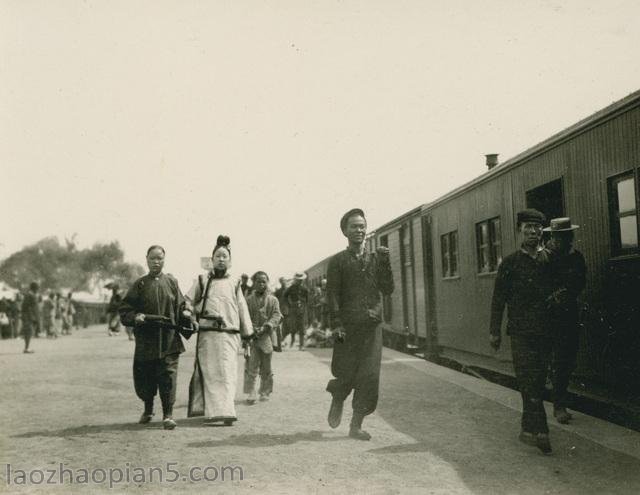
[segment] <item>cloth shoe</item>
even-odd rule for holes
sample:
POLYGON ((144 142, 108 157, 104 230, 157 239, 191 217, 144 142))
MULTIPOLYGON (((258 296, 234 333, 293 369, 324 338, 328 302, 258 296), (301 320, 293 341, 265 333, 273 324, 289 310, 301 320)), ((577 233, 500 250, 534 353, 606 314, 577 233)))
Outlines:
POLYGON ((177 427, 177 423, 170 417, 165 417, 163 420, 163 428, 166 430, 172 430, 177 427))
POLYGON ((362 429, 354 426, 351 426, 349 432, 349 437, 360 440, 367 441, 371 439, 371 435, 369 433, 362 429))
POLYGON ((340 425, 342 417, 343 409, 343 405, 344 401, 337 400, 336 398, 332 398, 330 409, 328 415, 328 423, 330 427, 335 429, 340 425))
POLYGON ((153 414, 154 413, 149 413, 143 412, 138 422, 140 424, 146 424, 150 422, 152 418, 153 414))

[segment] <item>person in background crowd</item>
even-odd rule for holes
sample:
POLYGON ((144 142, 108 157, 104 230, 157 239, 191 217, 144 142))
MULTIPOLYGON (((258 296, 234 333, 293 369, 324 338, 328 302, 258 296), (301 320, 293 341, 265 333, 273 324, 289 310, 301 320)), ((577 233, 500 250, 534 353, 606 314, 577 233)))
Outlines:
POLYGON ((70 335, 72 330, 75 312, 75 308, 72 299, 72 292, 69 292, 66 298, 63 298, 63 313, 62 311, 63 319, 62 324, 64 332, 68 335, 70 335))
POLYGON ((311 299, 312 316, 310 317, 311 323, 314 327, 318 327, 322 319, 322 314, 323 300, 325 297, 320 286, 315 286, 313 289, 313 295, 311 299))
POLYGON ((42 308, 44 303, 44 296, 40 292, 37 296, 38 316, 38 323, 33 330, 33 337, 39 338, 41 332, 43 328, 42 312, 42 308))
POLYGON ((134 282, 119 306, 119 313, 124 325, 134 327, 136 341, 133 366, 134 387, 137 395, 144 403, 144 410, 139 421, 140 425, 149 423, 154 415, 154 397, 159 392, 163 413, 163 429, 173 430, 177 425, 173 417, 173 409, 176 393, 179 356, 185 349, 179 331, 181 327, 191 326, 191 311, 185 307, 185 301, 177 281, 172 275, 163 273, 165 250, 162 246, 154 245, 148 249, 146 257, 149 273, 134 282))
POLYGON ((549 438, 549 432, 543 401, 547 371, 550 360, 552 338, 546 300, 551 292, 551 281, 547 254, 540 245, 545 218, 542 213, 534 209, 527 209, 517 213, 517 225, 521 242, 520 249, 506 257, 499 266, 494 288, 491 310, 490 333, 490 344, 497 351, 501 344, 501 325, 505 305, 508 309, 507 333, 511 338, 512 357, 517 382, 522 398, 523 409, 519 439, 525 444, 536 446, 545 454, 550 454, 552 450, 549 438))
POLYGON ((42 309, 42 313, 43 329, 47 338, 57 338, 58 336, 55 325, 55 309, 56 303, 55 298, 55 294, 52 290, 48 297, 44 300, 42 309))
POLYGON ((306 277, 303 273, 299 272, 294 275, 293 283, 285 292, 285 297, 288 309, 288 324, 291 335, 291 342, 290 347, 293 348, 296 334, 299 334, 299 350, 303 350, 304 346, 304 335, 306 323, 306 311, 309 301, 309 291, 303 283, 306 277))
POLYGON ((553 291, 548 299, 551 321, 553 343, 551 368, 554 397, 554 416, 559 423, 566 424, 573 418, 567 410, 568 398, 567 390, 571 374, 575 368, 579 341, 579 320, 578 297, 586 286, 586 263, 583 255, 573 248, 574 232, 580 226, 571 224, 571 218, 552 218, 549 228, 543 229, 551 234, 551 240, 546 244, 553 291))
POLYGON ((361 428, 364 417, 374 412, 378 401, 381 358, 382 352, 382 303, 381 294, 388 295, 394 291, 393 276, 390 265, 388 248, 380 247, 373 253, 368 252, 364 244, 367 225, 364 212, 356 207, 344 214, 340 221, 341 231, 348 241, 348 248, 330 258, 327 271, 327 296, 334 335, 334 342, 331 370, 334 377, 327 385, 326 389, 333 396, 327 422, 333 428, 337 428, 341 421, 344 401, 353 389, 353 413, 348 436, 361 440, 369 440, 372 436, 361 428))
POLYGON ((33 353, 34 351, 29 348, 32 335, 40 322, 40 311, 38 303, 38 296, 39 286, 37 282, 32 282, 29 287, 29 291, 24 296, 21 308, 22 322, 22 333, 25 343, 24 353, 33 353))
POLYGON ((15 296, 14 305, 14 313, 13 324, 14 322, 13 331, 13 337, 16 338, 21 335, 22 325, 22 307, 23 297, 22 292, 18 291, 15 296))
POLYGON ((11 336, 11 305, 8 299, 3 297, 0 301, 0 334, 2 339, 9 339, 11 336))
POLYGON ((322 278, 320 285, 320 296, 319 300, 320 304, 320 328, 325 329, 330 329, 329 318, 329 313, 327 301, 327 291, 326 293, 327 282, 326 278, 322 278))
POLYGON ((282 318, 281 322, 277 330, 277 346, 274 350, 277 352, 281 352, 282 348, 282 344, 288 333, 288 307, 286 302, 285 293, 287 288, 286 283, 286 279, 280 276, 279 280, 280 286, 275 290, 274 295, 278 300, 282 318))
POLYGON ((63 335, 65 334, 63 329, 64 307, 64 303, 62 295, 59 293, 55 293, 55 320, 54 326, 55 324, 56 333, 63 335))
POLYGON ((189 389, 188 417, 205 415, 210 420, 207 424, 212 425, 221 422, 226 426, 231 426, 237 419, 234 401, 237 384, 238 354, 241 347, 241 338, 248 338, 254 333, 248 309, 241 287, 241 282, 233 280, 229 272, 231 261, 230 238, 220 235, 212 253, 213 268, 207 277, 200 275, 185 296, 189 308, 198 316, 199 328, 194 369, 189 389))
POLYGON ((120 294, 119 284, 113 283, 106 286, 112 290, 112 295, 109 303, 107 307, 107 315, 108 335, 111 336, 119 334, 121 325, 119 310, 120 303, 122 302, 122 297, 120 294))
POLYGON ((244 393, 248 395, 247 404, 255 404, 259 394, 260 401, 267 401, 273 390, 272 356, 274 346, 277 342, 276 331, 282 317, 280 312, 278 300, 275 296, 268 294, 268 275, 261 270, 252 275, 253 291, 247 299, 247 304, 254 331, 255 338, 249 343, 250 349, 248 358, 245 362, 245 370, 244 393), (260 387, 258 391, 257 382, 258 376, 260 376, 260 387))
POLYGON ((243 273, 241 276, 241 287, 243 294, 245 298, 251 293, 252 289, 252 287, 248 284, 248 280, 249 278, 247 274, 243 273))

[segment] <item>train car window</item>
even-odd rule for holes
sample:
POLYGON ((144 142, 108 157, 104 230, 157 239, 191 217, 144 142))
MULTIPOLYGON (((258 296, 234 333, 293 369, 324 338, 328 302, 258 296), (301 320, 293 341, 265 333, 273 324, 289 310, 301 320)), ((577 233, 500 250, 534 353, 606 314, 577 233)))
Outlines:
POLYGON ((609 179, 609 204, 611 221, 610 223, 611 229, 612 251, 614 256, 634 253, 638 251, 638 208, 637 181, 634 171, 609 179))
POLYGON ((488 273, 495 272, 502 259, 501 240, 500 218, 496 217, 476 224, 477 271, 479 273, 488 273))
POLYGON ((458 238, 457 231, 453 231, 441 236, 442 277, 445 278, 456 277, 458 274, 458 238))

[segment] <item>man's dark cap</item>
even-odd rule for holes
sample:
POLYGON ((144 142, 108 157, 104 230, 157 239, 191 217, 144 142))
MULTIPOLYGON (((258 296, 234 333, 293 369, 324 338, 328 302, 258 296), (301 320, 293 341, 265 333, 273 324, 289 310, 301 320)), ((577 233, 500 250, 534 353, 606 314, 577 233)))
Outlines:
POLYGON ((357 215, 361 216, 366 219, 365 215, 362 209, 358 208, 353 208, 343 215, 340 221, 340 226, 342 231, 344 232, 346 228, 347 224, 349 218, 355 215, 357 215))
POLYGON ((535 209, 530 208, 521 211, 517 213, 517 224, 520 225, 524 223, 531 223, 533 222, 543 224, 546 222, 546 218, 543 213, 535 209))

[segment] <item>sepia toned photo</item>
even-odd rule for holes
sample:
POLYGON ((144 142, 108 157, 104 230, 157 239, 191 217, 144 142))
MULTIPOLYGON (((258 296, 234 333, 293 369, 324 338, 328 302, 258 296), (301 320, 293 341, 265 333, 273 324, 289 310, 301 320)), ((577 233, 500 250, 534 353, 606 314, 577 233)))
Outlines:
POLYGON ((426 1, 0 0, 0 371, 0 493, 479 494, 640 494, 640 65, 640 5, 632 0, 426 1))

